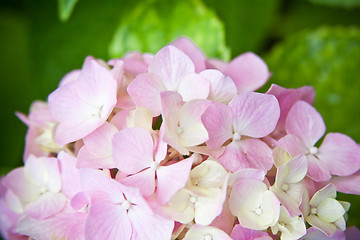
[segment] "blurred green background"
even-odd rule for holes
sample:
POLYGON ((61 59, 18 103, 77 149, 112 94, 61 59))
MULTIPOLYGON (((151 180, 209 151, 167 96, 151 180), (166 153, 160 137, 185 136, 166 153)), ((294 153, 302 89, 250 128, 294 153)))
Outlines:
MULTIPOLYGON (((138 50, 154 53, 166 44, 180 36, 185 35, 191 38, 204 50, 208 57, 217 57, 225 60, 229 60, 246 51, 252 51, 264 58, 273 74, 268 84, 259 91, 265 91, 273 83, 294 88, 310 84, 316 88, 315 105, 324 118, 328 132, 342 132, 352 137, 356 141, 360 143, 360 0, 354 0, 174 0, 153 0, 141 1, 109 0, 105 1, 91 0, 29 0, 25 1, 3 0, 0 3, 0 19, 1 133, 1 152, 0 173, 5 174, 13 168, 21 165, 26 127, 14 115, 14 111, 28 112, 31 102, 37 99, 46 100, 48 94, 54 90, 62 76, 73 69, 80 68, 85 57, 89 55, 105 59, 122 56, 127 50, 138 50)), ((340 194, 339 199, 350 201, 352 205, 349 214, 349 225, 360 226, 360 197, 340 194)))

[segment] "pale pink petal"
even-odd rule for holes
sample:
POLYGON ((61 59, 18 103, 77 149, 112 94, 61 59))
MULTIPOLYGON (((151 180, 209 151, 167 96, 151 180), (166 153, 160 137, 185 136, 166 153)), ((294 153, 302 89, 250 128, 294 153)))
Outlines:
MULTIPOLYGON (((133 206, 129 209, 128 214, 132 227, 132 233, 131 240, 140 240, 147 239, 152 240, 167 239, 171 239, 172 231, 174 227, 174 221, 164 218, 151 212, 145 210, 137 206, 133 206)), ((119 239, 125 239, 123 238, 116 238, 119 239)))
POLYGON ((123 171, 127 173, 136 173, 150 166, 153 161, 153 141, 151 136, 145 129, 137 127, 133 127, 122 130, 115 134, 112 141, 113 143, 113 159, 120 171, 123 171))
POLYGON ((309 148, 313 147, 318 140, 324 135, 325 131, 325 124, 320 114, 316 110, 316 109, 309 104, 303 101, 297 101, 290 110, 287 117, 286 122, 286 130, 288 134, 293 134, 299 137, 306 147, 309 148))
POLYGON ((28 180, 24 177, 24 169, 25 168, 21 167, 13 170, 9 173, 3 178, 2 177, 1 183, 12 191, 21 201, 25 203, 30 202, 36 199, 40 193, 40 191, 39 187, 32 184, 29 184, 28 180))
POLYGON ((202 122, 207 130, 209 135, 209 139, 206 143, 207 146, 212 149, 216 149, 222 146, 228 139, 232 137, 232 129, 233 117, 231 109, 227 105, 220 103, 215 103, 207 108, 201 117, 202 122))
POLYGON ((332 223, 326 222, 321 220, 318 216, 312 214, 306 217, 306 221, 312 226, 320 230, 326 234, 328 236, 330 236, 336 233, 337 229, 337 227, 332 223))
POLYGON ((236 86, 239 94, 240 93, 249 91, 253 91, 261 87, 268 79, 270 75, 268 68, 265 62, 259 57, 253 53, 248 52, 239 56, 231 61, 225 68, 224 73, 229 76, 234 80, 236 86))
POLYGON ((195 68, 193 63, 189 57, 184 53, 175 47, 173 46, 166 46, 156 53, 154 57, 149 66, 149 72, 157 74, 161 78, 166 89, 171 91, 175 91, 178 89, 181 79, 188 74, 195 72, 195 68))
POLYGON ((354 173, 360 169, 360 148, 353 139, 347 136, 339 133, 330 133, 325 136, 325 138, 319 149, 317 156, 327 167, 332 175, 346 176, 350 175, 354 173))
POLYGON ((132 110, 127 109, 123 109, 114 115, 110 121, 111 124, 115 126, 118 130, 124 130, 122 129, 127 128, 127 117, 129 116, 129 112, 132 110))
POLYGON ((188 155, 189 152, 188 149, 181 145, 179 142, 180 137, 178 133, 178 128, 180 115, 180 111, 183 105, 182 96, 175 92, 171 92, 163 92, 159 95, 161 95, 162 110, 163 112, 162 116, 163 120, 162 128, 164 126, 163 130, 164 138, 163 136, 164 141, 184 155, 188 155))
MULTIPOLYGON (((299 206, 301 202, 301 199, 295 199, 293 198, 288 194, 280 189, 274 189, 276 190, 272 190, 272 191, 276 196, 278 199, 286 209, 289 215, 292 217, 300 215, 302 213, 299 209, 299 206)), ((300 196, 302 193, 303 192, 299 192, 300 196)))
POLYGON ((337 191, 350 194, 355 194, 360 195, 360 187, 359 189, 360 183, 360 171, 358 171, 358 172, 352 175, 344 177, 334 177, 331 179, 331 183, 333 183, 336 187, 337 191))
POLYGON ((143 196, 150 196, 155 190, 155 170, 150 168, 122 179, 118 182, 120 182, 128 186, 138 188, 143 196))
POLYGON ((59 84, 59 87, 63 86, 78 79, 81 73, 81 70, 77 70, 79 69, 75 70, 74 70, 66 74, 61 80, 59 84))
POLYGON ((74 226, 85 221, 86 215, 83 213, 74 213, 68 214, 58 214, 53 217, 41 220, 31 218, 27 217, 23 218, 19 223, 17 228, 17 232, 29 236, 34 239, 39 240, 60 239, 64 239, 68 231, 74 226))
POLYGON ((71 198, 70 204, 72 208, 76 210, 80 210, 87 206, 87 205, 91 205, 91 199, 89 195, 87 193, 83 192, 79 192, 71 198))
POLYGON ((350 239, 352 238, 345 237, 345 235, 343 231, 337 230, 335 234, 331 236, 328 236, 323 232, 314 227, 310 227, 312 228, 308 228, 307 232, 308 233, 299 240, 346 240, 356 240, 359 238, 350 239))
POLYGON ((230 102, 234 96, 236 96, 237 92, 236 87, 233 81, 230 77, 225 75, 219 71, 214 69, 207 69, 209 70, 202 71, 199 75, 203 77, 209 81, 210 83, 210 93, 208 99, 213 101, 216 102, 221 102, 226 104, 230 102))
POLYGON ((30 203, 26 206, 25 211, 24 211, 27 216, 38 219, 44 219, 52 216, 60 212, 65 206, 67 200, 63 194, 61 193, 57 193, 47 192, 43 194, 35 201, 30 203))
POLYGON ((210 225, 218 228, 230 235, 233 229, 234 223, 236 219, 236 217, 232 215, 231 211, 230 211, 228 199, 230 198, 226 198, 224 203, 223 206, 222 213, 221 211, 220 215, 215 218, 210 225))
POLYGON ((91 168, 115 168, 116 166, 113 160, 112 155, 112 138, 118 130, 115 126, 107 122, 105 123, 83 139, 84 145, 80 150, 78 154, 77 167, 80 168, 86 167, 91 168))
POLYGON ((166 89, 163 83, 161 78, 155 74, 146 73, 137 76, 128 86, 127 90, 129 94, 137 106, 142 107, 148 108, 152 112, 154 117, 161 114, 161 107, 160 92, 165 91, 166 89))
POLYGON ((274 95, 277 99, 279 103, 280 107, 280 117, 276 128, 273 134, 278 139, 286 134, 285 124, 288 113, 291 108, 298 100, 302 100, 312 104, 314 100, 315 93, 313 87, 307 86, 302 87, 297 89, 286 89, 279 86, 273 83, 267 93, 274 95))
POLYGON ((167 152, 168 145, 167 144, 164 140, 163 138, 164 136, 164 132, 162 127, 161 129, 160 127, 158 140, 155 147, 156 148, 155 153, 154 159, 159 165, 161 161, 165 159, 167 152))
POLYGON ((298 136, 292 134, 288 134, 278 140, 278 144, 292 156, 294 157, 301 154, 305 154, 308 153, 308 150, 302 141, 298 136))
POLYGON ((206 59, 206 57, 204 53, 194 44, 192 40, 186 37, 180 37, 175 40, 175 41, 170 44, 174 46, 183 52, 191 59, 195 66, 195 70, 196 72, 200 72, 206 69, 205 63, 206 59))
POLYGON ((122 239, 124 240, 131 239, 133 229, 126 211, 121 205, 117 205, 107 202, 99 202, 91 206, 86 223, 85 230, 85 238, 89 240, 108 239, 122 239))
POLYGON ((70 199, 77 193, 81 190, 81 186, 79 170, 76 167, 76 158, 67 153, 63 151, 58 154, 59 164, 60 162, 61 176, 61 192, 62 192, 70 199))
POLYGON ((266 173, 265 171, 257 169, 251 168, 243 168, 245 169, 240 169, 237 171, 231 174, 229 178, 229 186, 233 186, 236 182, 242 179, 250 179, 255 180, 264 181, 264 180, 266 173))
POLYGON ((206 79, 201 76, 201 75, 195 73, 192 73, 188 74, 182 78, 177 91, 182 96, 184 101, 187 102, 196 99, 205 99, 208 97, 210 90, 210 82, 206 79))
MULTIPOLYGON (((180 134, 179 132, 180 137, 179 141, 182 146, 189 147, 199 145, 207 141, 209 137, 206 129, 201 121, 201 116, 203 113, 212 103, 208 100, 194 100, 184 104, 180 111, 179 115, 180 134)), ((178 132, 179 128, 176 129, 178 132)))
POLYGON ((236 224, 231 234, 232 239, 237 240, 272 240, 272 239, 266 232, 262 232, 260 231, 242 227, 240 224, 236 224))
POLYGON ((46 167, 47 171, 49 175, 49 178, 46 184, 47 189, 50 191, 55 192, 59 192, 61 188, 61 179, 59 165, 58 159, 54 158, 42 158, 43 162, 46 167))
POLYGON ((233 124, 234 126, 234 130, 239 133, 237 134, 258 138, 264 137, 269 134, 274 130, 278 120, 280 113, 279 105, 275 97, 271 95, 251 92, 236 95, 233 99, 229 104, 229 105, 232 110, 234 118, 233 124))
POLYGON ((312 155, 307 155, 308 163, 308 176, 314 180, 318 182, 323 182, 327 181, 331 179, 330 171, 324 163, 325 162, 320 161, 316 156, 312 155))
POLYGON ((159 166, 156 172, 157 174, 157 201, 162 205, 169 201, 174 194, 179 190, 184 187, 186 182, 189 177, 189 175, 194 159, 190 157, 186 159, 174 164, 167 166, 159 166))
POLYGON ((103 171, 92 169, 87 168, 79 169, 80 175, 81 180, 82 190, 88 193, 91 198, 92 203, 101 202, 105 200, 111 202, 120 203, 124 201, 123 190, 125 186, 113 179, 105 175, 103 171))
POLYGON ((265 143, 258 139, 245 139, 247 140, 234 141, 227 146, 224 153, 217 160, 228 170, 234 172, 240 169, 247 168, 252 168, 261 169, 267 171, 272 167, 273 163, 272 156, 272 152, 270 148, 265 143))
POLYGON ((227 62, 214 58, 212 59, 207 59, 206 62, 206 68, 209 69, 216 69, 222 72, 224 72, 224 71, 226 68, 228 64, 227 62))
POLYGON ((84 137, 103 124, 107 119, 116 103, 116 94, 117 85, 115 80, 109 71, 95 62, 96 61, 91 61, 85 65, 78 79, 59 88, 49 95, 48 99, 50 111, 59 124, 55 134, 56 142, 62 146, 68 143, 75 141, 84 137))

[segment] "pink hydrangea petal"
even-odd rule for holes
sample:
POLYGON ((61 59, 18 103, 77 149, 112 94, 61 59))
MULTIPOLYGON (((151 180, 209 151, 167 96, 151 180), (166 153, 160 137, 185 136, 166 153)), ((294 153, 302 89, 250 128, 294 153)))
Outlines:
POLYGON ((120 203, 124 201, 123 190, 125 187, 120 183, 106 175, 103 171, 92 169, 87 168, 79 169, 81 181, 82 190, 88 193, 91 198, 92 203, 107 201, 112 202, 120 203))
POLYGON ((94 61, 91 61, 85 65, 80 76, 77 80, 63 86, 59 88, 49 95, 48 99, 50 111, 59 124, 55 134, 56 142, 61 146, 84 137, 103 124, 111 112, 116 103, 116 94, 117 85, 115 80, 108 70, 98 64, 94 61))
POLYGON ((105 239, 125 239, 123 240, 131 239, 133 229, 126 211, 122 206, 113 204, 109 202, 99 202, 91 206, 86 223, 85 230, 85 238, 90 240, 105 239))
POLYGON ((279 119, 278 124, 274 133, 276 138, 280 138, 286 134, 286 127, 285 129, 286 118, 290 109, 298 100, 302 100, 312 104, 314 100, 315 93, 313 87, 306 86, 296 89, 286 89, 274 84, 273 83, 267 93, 274 95, 277 99, 279 103, 280 107, 280 115, 279 119))
MULTIPOLYGON (((279 189, 277 189, 273 191, 276 196, 278 199, 286 209, 288 213, 291 217, 294 217, 299 215, 302 213, 299 209, 299 206, 301 202, 301 199, 295 199, 285 192, 279 189)), ((300 193, 301 195, 301 192, 300 193)))
POLYGON ((360 169, 360 147, 349 137, 345 135, 338 133, 330 133, 326 135, 324 140, 319 149, 318 157, 327 167, 332 175, 346 176, 350 175, 354 173, 360 169))
POLYGON ((328 236, 330 236, 336 233, 337 229, 337 227, 332 223, 326 222, 321 220, 318 216, 312 214, 307 217, 306 218, 307 222, 312 226, 320 230, 328 236))
POLYGON ((82 167, 95 168, 115 168, 116 166, 113 160, 112 155, 112 138, 118 130, 115 126, 107 122, 105 122, 102 126, 97 129, 83 139, 84 145, 80 150, 78 154, 77 167, 82 168, 82 167))
POLYGON ((30 236, 34 239, 40 240, 59 239, 63 239, 68 231, 75 225, 85 221, 86 214, 82 213, 75 213, 73 214, 58 214, 53 217, 41 220, 31 218, 27 217, 23 218, 19 223, 17 228, 17 232, 25 235, 30 236))
POLYGON ((207 59, 206 61, 206 65, 207 69, 216 69, 222 72, 224 72, 224 71, 226 68, 228 64, 227 62, 217 59, 213 58, 215 59, 207 59))
POLYGON ((161 112, 161 107, 160 92, 165 91, 166 89, 161 78, 157 74, 146 73, 138 76, 129 84, 127 90, 129 94, 137 106, 141 107, 145 107, 149 109, 153 114, 153 116, 158 116, 161 112))
POLYGON ((76 158, 67 153, 63 151, 58 154, 58 156, 61 172, 61 192, 62 192, 70 199, 77 193, 81 190, 81 186, 79 170, 76 167, 76 158))
POLYGON ((120 180, 120 182, 128 186, 139 188, 140 191, 143 196, 150 196, 155 190, 155 173, 154 169, 149 168, 145 170, 135 174, 129 176, 120 180))
POLYGON ((316 142, 324 135, 325 131, 325 124, 320 114, 316 110, 316 109, 309 104, 303 101, 297 101, 290 110, 287 117, 286 122, 286 130, 288 134, 293 134, 299 137, 306 147, 309 148, 315 145, 316 142))
POLYGON ((180 110, 179 119, 179 124, 183 132, 179 134, 180 136, 179 142, 182 146, 189 147, 195 146, 203 143, 208 140, 209 137, 206 129, 201 121, 201 116, 204 111, 211 105, 211 102, 207 100, 194 100, 184 104, 180 110))
POLYGON ((233 117, 231 109, 227 105, 220 103, 215 103, 207 108, 206 111, 202 114, 201 119, 204 125, 207 130, 209 135, 209 139, 206 143, 207 146, 212 149, 216 149, 222 146, 228 139, 232 137, 232 129, 233 117))
POLYGON ((180 138, 179 134, 177 132, 179 121, 180 115, 180 111, 183 105, 182 97, 178 93, 169 91, 167 92, 161 92, 161 99, 163 115, 162 114, 163 120, 163 125, 162 123, 164 138, 163 136, 164 141, 168 143, 172 147, 184 155, 188 155, 189 151, 186 147, 182 146, 179 142, 180 138))
POLYGON ((188 74, 195 72, 195 68, 193 63, 189 57, 184 53, 175 47, 173 46, 166 46, 157 52, 150 64, 148 69, 150 73, 155 73, 161 78, 166 89, 171 91, 175 91, 178 89, 181 79, 188 74))
POLYGON ((147 239, 151 240, 166 239, 171 239, 172 231, 174 227, 174 221, 164 218, 160 216, 147 211, 137 206, 132 206, 128 212, 129 218, 131 222, 132 228, 132 239, 137 240, 147 239))
POLYGON ((78 79, 81 73, 81 70, 77 70, 79 69, 75 70, 74 70, 66 74, 61 80, 59 84, 60 87, 65 85, 78 79))
POLYGON ((38 219, 44 219, 52 216, 60 212, 65 206, 67 200, 63 194, 61 193, 57 193, 47 192, 43 194, 35 201, 30 203, 26 206, 25 211, 24 211, 27 216, 38 219))
POLYGON ((111 124, 115 126, 118 130, 123 130, 123 129, 127 128, 127 118, 129 115, 130 109, 123 109, 114 115, 110 121, 111 124))
POLYGON ((24 169, 25 168, 21 167, 13 170, 4 177, 1 181, 2 184, 8 188, 23 202, 30 202, 36 199, 40 193, 40 191, 39 187, 32 184, 29 184, 28 180, 24 177, 24 169))
POLYGON ((230 77, 225 75, 219 71, 214 69, 207 69, 209 70, 202 71, 199 75, 203 77, 209 81, 210 83, 210 93, 208 99, 209 99, 215 102, 221 102, 226 104, 230 102, 234 96, 236 96, 237 92, 236 87, 233 81, 230 77))
MULTIPOLYGON (((346 238, 348 240, 354 240, 359 239, 360 235, 360 231, 357 227, 353 226, 348 228, 347 228, 345 232, 346 238)), ((343 240, 342 238, 341 240, 343 240)))
POLYGON ((220 215, 215 218, 210 225, 216 227, 220 229, 229 235, 230 235, 233 229, 234 223, 236 219, 236 217, 232 215, 232 214, 229 207, 228 198, 226 198, 224 203, 223 206, 222 213, 221 211, 220 215))
POLYGON ((350 194, 355 194, 360 195, 360 187, 359 189, 360 183, 360 171, 349 176, 343 177, 334 177, 331 179, 331 183, 333 183, 336 187, 337 191, 350 194))
POLYGON ((49 191, 56 192, 60 191, 61 187, 61 179, 59 165, 58 159, 54 158, 42 158, 44 165, 45 165, 49 175, 50 176, 46 184, 46 186, 49 191))
MULTIPOLYGON (((6 194, 2 194, 2 198, 3 200, 6 204, 7 205, 6 208, 10 208, 11 210, 12 211, 18 214, 22 214, 24 210, 23 207, 23 206, 19 198, 13 193, 11 189, 7 189, 5 193, 6 194)), ((4 215, 0 214, 0 216, 4 217, 4 215)))
MULTIPOLYGON (((328 236, 323 232, 314 227, 312 227, 307 229, 307 234, 300 239, 301 240, 343 240, 348 239, 346 235, 346 238, 345 235, 341 230, 337 230, 335 234, 331 236, 328 236)), ((359 238, 356 238, 353 240, 357 239, 359 238)))
POLYGON ((167 166, 161 166, 156 170, 157 176, 157 201, 162 205, 168 202, 175 193, 179 190, 184 187, 186 182, 189 177, 189 174, 194 160, 193 156, 174 164, 167 166))
POLYGON ((274 130, 278 120, 280 114, 280 110, 279 105, 275 97, 271 95, 251 92, 236 95, 233 99, 229 104, 230 108, 232 109, 234 118, 233 125, 235 131, 242 135, 258 138, 264 137, 270 133, 274 130))
POLYGON ((309 151, 308 150, 302 141, 298 136, 291 134, 287 134, 289 135, 286 135, 280 139, 279 138, 278 144, 292 156, 294 157, 301 154, 305 154, 309 151))
POLYGON ((186 37, 180 37, 175 40, 175 41, 170 44, 174 46, 186 54, 191 59, 195 66, 195 70, 196 72, 200 72, 206 69, 205 63, 206 59, 206 57, 204 53, 192 42, 192 40, 186 37))
POLYGON ((268 68, 265 62, 259 57, 253 53, 248 52, 239 56, 231 61, 224 70, 224 74, 230 76, 234 81, 236 86, 239 94, 240 93, 249 91, 253 91, 261 87, 268 79, 270 75, 268 68))
POLYGON ((167 154, 167 150, 168 146, 166 142, 165 142, 163 138, 164 136, 164 132, 162 127, 161 129, 160 127, 158 140, 155 147, 156 148, 155 153, 154 159, 159 165, 161 161, 164 160, 167 154))
POLYGON ((313 155, 309 155, 307 156, 308 160, 308 176, 312 178, 314 180, 318 182, 323 182, 327 181, 331 179, 330 171, 324 163, 314 156, 313 155))
POLYGON ((242 227, 240 224, 236 224, 231 234, 232 239, 239 240, 250 240, 248 239, 257 240, 272 240, 272 238, 265 232, 260 232, 260 231, 242 227))
POLYGON ((130 128, 124 129, 115 134, 112 141, 113 143, 113 159, 120 171, 123 171, 127 173, 136 173, 150 166, 153 161, 153 141, 151 136, 145 129, 137 127, 130 128))
POLYGON ((209 81, 204 78, 200 75, 195 73, 190 73, 183 77, 180 82, 178 87, 178 91, 183 98, 184 101, 187 102, 196 99, 205 99, 208 97, 210 90, 210 85, 209 81))
POLYGON ((234 172, 240 169, 247 168, 252 168, 261 169, 266 171, 270 169, 273 165, 272 156, 272 151, 265 143, 258 139, 245 139, 247 140, 234 141, 227 146, 224 153, 217 160, 228 170, 234 172))
POLYGON ((87 193, 83 192, 79 192, 71 198, 71 202, 70 203, 72 208, 76 210, 80 210, 88 205, 91 205, 91 199, 89 195, 87 193))

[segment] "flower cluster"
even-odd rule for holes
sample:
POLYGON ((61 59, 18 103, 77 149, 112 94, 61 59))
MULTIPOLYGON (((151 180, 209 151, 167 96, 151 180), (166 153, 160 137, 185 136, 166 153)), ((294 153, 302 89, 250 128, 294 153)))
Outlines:
POLYGON ((264 61, 252 53, 242 54, 229 63, 207 58, 189 39, 180 38, 154 55, 135 52, 109 62, 87 57, 81 70, 74 70, 64 77, 56 90, 49 95, 47 102, 35 101, 28 116, 18 113, 19 118, 28 126, 23 166, 13 170, 1 179, 0 192, 0 215, 1 233, 7 239, 77 239, 139 239, 234 240, 257 239, 341 239, 359 234, 357 228, 346 229, 346 214, 351 204, 336 199, 337 191, 360 195, 360 147, 349 137, 339 133, 328 133, 321 143, 317 143, 326 132, 323 119, 313 106, 314 90, 307 86, 296 89, 287 89, 274 85, 265 93, 256 92, 271 76, 264 61))

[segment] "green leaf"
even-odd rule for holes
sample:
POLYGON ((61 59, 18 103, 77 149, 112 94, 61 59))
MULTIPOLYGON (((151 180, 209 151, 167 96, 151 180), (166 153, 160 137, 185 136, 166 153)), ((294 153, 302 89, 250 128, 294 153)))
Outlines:
POLYGON ((315 106, 324 118, 328 132, 340 132, 348 135, 358 142, 360 141, 360 110, 359 106, 360 98, 360 69, 359 65, 360 59, 360 29, 353 27, 324 27, 309 31, 304 31, 290 36, 272 50, 266 60, 273 75, 271 79, 271 83, 275 83, 287 88, 296 88, 305 85, 310 85, 314 86, 316 93, 315 106))
POLYGON ((131 11, 123 17, 119 26, 115 33, 112 41, 109 47, 109 53, 110 57, 120 57, 125 53, 129 51, 138 51, 154 53, 170 42, 181 36, 186 36, 190 38, 206 53, 208 57, 218 57, 228 61, 229 57, 229 50, 225 44, 225 40, 224 27, 220 20, 216 17, 215 13, 210 10, 199 0, 177 0, 171 1, 160 0, 156 1, 148 1, 138 5, 131 11))
POLYGON ((216 11, 216 12, 225 25, 226 37, 227 43, 231 49, 233 58, 234 57, 246 51, 251 51, 258 52, 264 49, 266 42, 272 33, 270 29, 274 23, 274 20, 279 16, 278 11, 281 0, 238 0, 234 1, 232 0, 204 0, 207 5, 216 11))
POLYGON ((328 5, 326 6, 339 7, 348 8, 359 7, 360 5, 360 0, 307 0, 315 4, 328 5))
POLYGON ((64 22, 68 20, 70 17, 73 11, 78 0, 58 0, 58 13, 60 20, 64 22))

